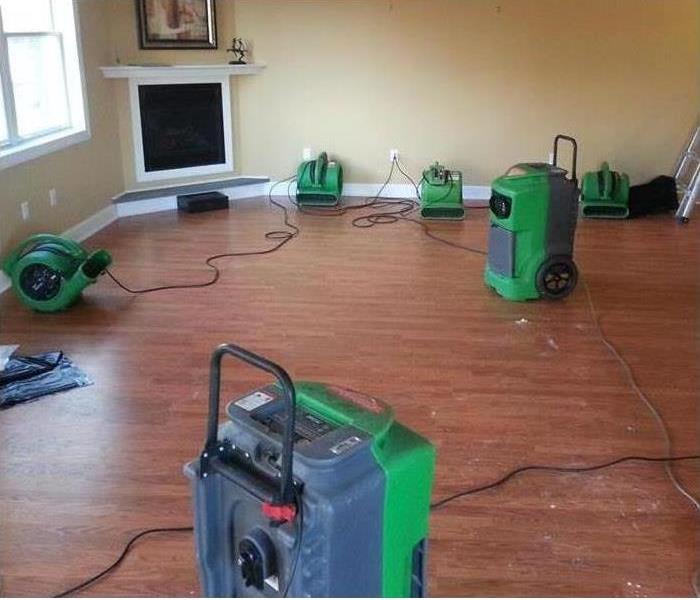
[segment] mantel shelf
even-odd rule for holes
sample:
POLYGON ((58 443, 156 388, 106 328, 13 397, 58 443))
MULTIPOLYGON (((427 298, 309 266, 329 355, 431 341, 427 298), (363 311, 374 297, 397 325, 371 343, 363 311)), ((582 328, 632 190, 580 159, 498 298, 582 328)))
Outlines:
POLYGON ((219 77, 229 75, 252 75, 261 73, 266 65, 259 63, 243 65, 217 64, 189 65, 155 66, 121 65, 100 67, 104 77, 110 79, 151 78, 196 77, 212 76, 219 77))

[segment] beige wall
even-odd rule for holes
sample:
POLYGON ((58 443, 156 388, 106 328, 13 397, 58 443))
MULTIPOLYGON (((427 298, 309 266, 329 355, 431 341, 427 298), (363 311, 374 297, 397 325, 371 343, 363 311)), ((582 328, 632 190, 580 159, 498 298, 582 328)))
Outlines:
POLYGON ((593 168, 603 159, 628 172, 635 182, 670 170, 700 107, 700 4, 699 0, 281 0, 218 0, 220 51, 139 51, 133 0, 79 0, 92 132, 91 141, 0 172, 0 254, 31 231, 63 231, 105 206, 114 195, 135 185, 126 84, 103 79, 97 67, 117 62, 222 63, 230 58, 224 51, 234 33, 254 41, 255 59, 269 64, 263 75, 233 78, 237 173, 282 177, 293 172, 304 147, 327 149, 344 161, 349 182, 381 182, 386 171, 388 149, 397 147, 414 175, 435 158, 464 171, 468 184, 484 184, 518 159, 546 159, 553 134, 563 130, 580 138, 582 170, 593 168), (26 223, 20 220, 20 202, 29 200, 33 219, 26 223), (61 201, 55 209, 48 206, 48 189, 56 187, 61 201))
POLYGON ((91 140, 14 167, 0 171, 0 256, 28 234, 38 232, 60 233, 105 207, 114 195, 123 189, 118 136, 110 83, 102 78, 98 67, 109 60, 107 19, 104 6, 97 0, 80 0, 79 11, 87 85, 92 136, 91 140), (20 204, 25 201, 30 203, 31 220, 25 222, 21 221, 20 204), (58 191, 59 201, 57 207, 49 207, 48 193, 52 187, 58 191))
POLYGON ((582 169, 591 169, 605 158, 638 181, 671 169, 700 108, 700 2, 696 0, 285 0, 236 0, 236 33, 254 40, 257 60, 269 63, 264 75, 239 81, 241 171, 281 177, 292 173, 304 146, 332 151, 344 162, 350 182, 380 182, 387 170, 389 148, 398 148, 411 171, 415 174, 436 158, 464 171, 467 184, 486 184, 513 162, 526 159, 547 159, 553 134, 566 131, 580 139, 582 169))

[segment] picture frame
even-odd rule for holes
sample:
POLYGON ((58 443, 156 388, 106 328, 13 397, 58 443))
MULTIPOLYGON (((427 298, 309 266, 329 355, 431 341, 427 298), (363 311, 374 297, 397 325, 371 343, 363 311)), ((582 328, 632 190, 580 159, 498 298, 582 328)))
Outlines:
POLYGON ((207 49, 216 50, 218 46, 216 20, 216 0, 136 0, 137 17, 139 26, 139 44, 141 49, 207 49))

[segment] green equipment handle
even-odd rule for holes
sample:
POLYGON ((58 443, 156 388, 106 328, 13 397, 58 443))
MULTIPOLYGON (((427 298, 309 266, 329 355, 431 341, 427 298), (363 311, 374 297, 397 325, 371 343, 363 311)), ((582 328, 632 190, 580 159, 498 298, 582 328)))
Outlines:
POLYGON ((553 159, 554 166, 558 166, 558 147, 560 139, 570 142, 572 146, 572 163, 571 180, 577 184, 577 141, 572 137, 562 134, 558 134, 555 138, 554 142, 553 159))
POLYGON ((295 389, 291 378, 283 368, 263 357, 233 344, 222 344, 212 353, 210 368, 209 411, 205 452, 214 457, 217 451, 218 419, 220 402, 221 368, 222 359, 226 355, 230 355, 246 363, 271 374, 276 378, 282 389, 287 413, 283 436, 281 464, 281 478, 278 502, 281 506, 294 503, 293 472, 292 474, 296 400, 295 389))
POLYGON ((35 247, 44 244, 55 244, 61 246, 65 253, 77 259, 82 259, 86 256, 82 247, 72 240, 51 234, 36 234, 29 237, 20 244, 7 258, 3 264, 3 269, 7 272, 13 269, 18 261, 31 250, 28 250, 30 246, 35 247))
POLYGON ((86 277, 91 279, 95 279, 100 275, 108 268, 112 261, 111 255, 105 250, 97 250, 91 254, 83 264, 81 268, 86 277))
POLYGON ((322 186, 326 168, 328 163, 328 156, 326 152, 319 153, 319 155, 315 163, 315 167, 312 171, 312 183, 317 186, 322 186))

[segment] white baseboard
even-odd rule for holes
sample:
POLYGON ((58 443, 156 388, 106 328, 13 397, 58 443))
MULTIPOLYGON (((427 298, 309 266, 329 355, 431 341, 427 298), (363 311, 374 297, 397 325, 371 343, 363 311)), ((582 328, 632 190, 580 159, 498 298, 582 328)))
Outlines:
POLYGON ((176 196, 165 196, 167 197, 139 200, 130 202, 115 204, 114 206, 117 212, 118 218, 128 217, 177 209, 177 200, 176 196))
POLYGON ((9 277, 2 272, 0 272, 0 295, 11 288, 11 281, 9 277))
POLYGON ((65 231, 62 235, 77 242, 82 242, 113 222, 117 220, 118 216, 114 205, 109 205, 83 221, 65 231))
MULTIPOLYGON (((463 186, 463 195, 466 205, 483 206, 485 201, 489 200, 491 196, 491 188, 487 186, 463 186)), ((343 185, 343 196, 371 198, 380 192, 383 184, 365 184, 352 183, 343 185)), ((388 184, 381 195, 388 198, 415 199, 417 194, 411 184, 388 184)), ((265 194, 272 190, 272 196, 286 196, 288 192, 293 195, 296 193, 296 183, 289 184, 282 182, 269 182, 265 194)))
MULTIPOLYGON (((284 196, 296 194, 296 183, 276 182, 268 182, 220 189, 220 191, 233 200, 254 198, 267 195, 272 191, 272 196, 284 196)), ((135 216, 178 209, 176 196, 163 196, 163 197, 139 200, 115 204, 117 214, 117 218, 135 216)), ((464 186, 463 193, 466 206, 484 206, 492 194, 489 186, 464 186)), ((343 185, 343 196, 352 197, 371 197, 379 193, 383 184, 364 184, 352 183, 343 185)), ((414 188, 409 184, 388 184, 381 195, 390 198, 403 198, 410 199, 416 197, 414 188)))
POLYGON ((266 195, 269 188, 269 183, 261 183, 245 186, 239 186, 222 190, 223 193, 233 200, 254 198, 266 195))
MULTIPOLYGON (((165 196, 161 197, 114 204, 118 218, 141 215, 177 209, 177 196, 165 196)), ((232 200, 252 198, 266 195, 269 187, 268 183, 260 183, 243 186, 238 186, 226 188, 222 188, 218 191, 228 196, 232 200)))

